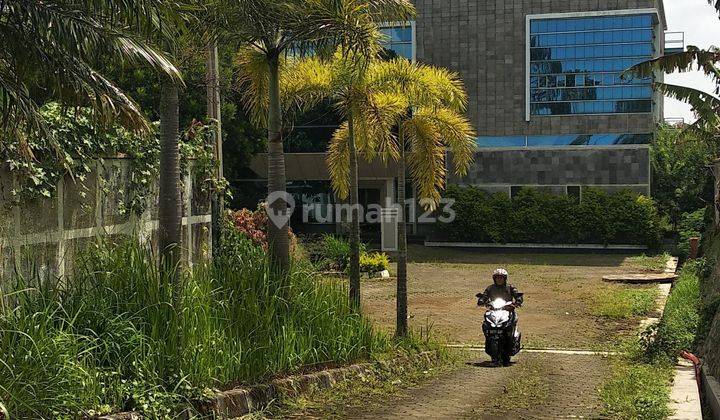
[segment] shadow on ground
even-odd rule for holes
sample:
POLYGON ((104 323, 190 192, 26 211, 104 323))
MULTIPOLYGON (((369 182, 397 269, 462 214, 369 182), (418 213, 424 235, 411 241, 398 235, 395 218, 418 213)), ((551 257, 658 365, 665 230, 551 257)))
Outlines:
POLYGON ((500 265, 515 264, 540 265, 584 266, 607 267, 621 267, 629 255, 623 254, 586 253, 539 252, 535 250, 529 250, 525 252, 514 251, 510 253, 502 249, 441 248, 429 248, 419 245, 409 245, 408 256, 408 261, 416 263, 487 264, 496 264, 500 265))

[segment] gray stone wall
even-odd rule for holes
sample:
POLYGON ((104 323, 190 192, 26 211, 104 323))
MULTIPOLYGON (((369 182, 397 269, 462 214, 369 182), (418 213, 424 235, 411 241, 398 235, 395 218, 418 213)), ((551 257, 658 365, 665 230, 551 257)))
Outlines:
POLYGON ((525 19, 528 14, 554 13, 645 8, 658 8, 662 11, 662 0, 437 0, 414 0, 418 11, 416 23, 417 56, 420 61, 449 68, 462 76, 470 98, 468 114, 480 135, 495 135, 587 134, 600 133, 636 133, 653 132, 654 118, 652 114, 584 116, 533 117, 529 123, 525 121, 526 99, 526 36, 525 19))
POLYGON ((499 149, 481 150, 476 153, 474 163, 465 177, 459 178, 451 175, 449 182, 457 184, 500 187, 505 186, 563 186, 568 185, 591 186, 599 186, 612 191, 630 186, 637 191, 648 194, 650 181, 649 168, 649 148, 642 146, 629 148, 614 147, 600 148, 578 148, 516 149, 499 149))

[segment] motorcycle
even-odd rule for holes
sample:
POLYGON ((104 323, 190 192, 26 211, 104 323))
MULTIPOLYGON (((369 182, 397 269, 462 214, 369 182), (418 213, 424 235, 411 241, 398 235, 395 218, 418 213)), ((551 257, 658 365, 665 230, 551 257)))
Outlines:
POLYGON ((515 312, 516 306, 511 302, 506 301, 501 298, 497 298, 486 305, 487 309, 482 328, 486 339, 485 344, 485 351, 495 361, 500 363, 504 366, 509 366, 511 357, 517 355, 521 348, 521 334, 517 328, 517 316, 515 312))

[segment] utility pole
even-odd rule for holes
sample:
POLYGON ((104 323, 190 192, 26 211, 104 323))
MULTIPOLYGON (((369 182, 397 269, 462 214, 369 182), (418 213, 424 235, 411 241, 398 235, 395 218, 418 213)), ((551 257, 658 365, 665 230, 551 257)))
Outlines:
MULTIPOLYGON (((217 164, 215 178, 218 180, 222 179, 224 173, 223 168, 221 115, 220 85, 219 82, 219 64, 217 43, 214 40, 207 45, 206 78, 207 100, 207 111, 208 117, 214 120, 216 129, 212 138, 214 143, 213 146, 214 153, 217 164)), ((219 248, 219 242, 222 226, 222 220, 224 208, 224 200, 223 193, 214 188, 211 194, 211 218, 212 240, 212 251, 213 257, 217 256, 219 248)))

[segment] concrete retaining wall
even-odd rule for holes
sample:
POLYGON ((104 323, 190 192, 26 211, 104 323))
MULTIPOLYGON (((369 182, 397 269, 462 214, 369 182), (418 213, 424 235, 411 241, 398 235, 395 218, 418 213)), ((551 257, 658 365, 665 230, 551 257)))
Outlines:
MULTIPOLYGON (((94 170, 81 179, 67 176, 58 183, 56 196, 16 203, 11 192, 15 183, 13 173, 0 167, 0 279, 16 270, 26 277, 34 273, 42 275, 62 275, 71 273, 76 254, 99 236, 134 235, 157 246, 157 185, 151 185, 147 196, 146 211, 139 216, 126 209, 131 192, 131 161, 127 159, 107 159, 92 163, 94 170)), ((182 256, 184 264, 191 264, 209 255, 211 243, 210 203, 209 194, 193 183, 193 178, 185 173, 182 190, 183 216, 183 233, 182 256)))

